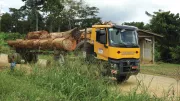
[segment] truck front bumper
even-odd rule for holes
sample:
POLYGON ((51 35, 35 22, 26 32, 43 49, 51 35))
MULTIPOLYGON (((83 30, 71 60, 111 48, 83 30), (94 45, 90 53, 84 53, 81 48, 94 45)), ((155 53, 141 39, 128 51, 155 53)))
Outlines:
POLYGON ((119 75, 137 75, 140 71, 140 60, 138 59, 117 59, 119 60, 111 59, 107 60, 110 61, 108 62, 114 65, 111 72, 112 74, 113 72, 118 74, 119 75))

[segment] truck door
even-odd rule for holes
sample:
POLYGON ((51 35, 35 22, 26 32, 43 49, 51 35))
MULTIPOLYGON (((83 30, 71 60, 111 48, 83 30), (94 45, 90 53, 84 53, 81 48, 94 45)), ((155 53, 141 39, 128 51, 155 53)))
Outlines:
POLYGON ((107 30, 104 28, 98 28, 100 29, 96 29, 96 39, 94 43, 94 51, 97 55, 98 60, 99 59, 108 60, 108 42, 107 38, 108 40, 107 36, 108 38, 107 30))

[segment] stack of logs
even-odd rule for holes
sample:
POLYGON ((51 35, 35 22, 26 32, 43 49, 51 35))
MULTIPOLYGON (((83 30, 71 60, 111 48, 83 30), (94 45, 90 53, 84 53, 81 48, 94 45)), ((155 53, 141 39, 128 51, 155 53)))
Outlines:
POLYGON ((13 40, 8 41, 8 45, 15 48, 20 48, 37 49, 54 49, 54 48, 58 49, 62 49, 66 50, 71 51, 75 49, 77 44, 76 42, 81 36, 81 32, 77 29, 79 28, 75 28, 73 29, 65 32, 61 32, 49 33, 48 32, 43 30, 44 31, 40 31, 30 32, 28 33, 25 39, 21 39, 13 40))

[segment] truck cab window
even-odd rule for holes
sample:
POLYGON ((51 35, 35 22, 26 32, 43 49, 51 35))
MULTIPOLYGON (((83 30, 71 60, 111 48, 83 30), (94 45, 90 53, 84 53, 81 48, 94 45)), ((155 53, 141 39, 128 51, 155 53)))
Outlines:
POLYGON ((107 43, 107 39, 106 30, 104 29, 97 29, 96 32, 96 41, 102 44, 106 44, 107 43))

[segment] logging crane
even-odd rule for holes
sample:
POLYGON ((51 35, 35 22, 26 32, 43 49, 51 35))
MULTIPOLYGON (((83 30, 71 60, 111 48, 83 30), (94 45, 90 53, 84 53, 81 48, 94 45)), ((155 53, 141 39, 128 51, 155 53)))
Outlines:
MULTIPOLYGON (((118 82, 122 82, 126 80, 132 75, 136 75, 139 73, 140 69, 140 49, 138 43, 137 28, 135 27, 129 26, 125 26, 113 24, 109 24, 101 24, 93 25, 92 28, 87 28, 83 30, 79 30, 76 28, 66 32, 63 32, 49 33, 45 31, 31 32, 28 33, 25 39, 18 39, 14 41, 8 41, 8 45, 14 48, 15 48, 16 52, 27 62, 37 61, 37 55, 36 53, 40 50, 45 50, 49 49, 54 50, 54 52, 55 56, 59 56, 60 52, 63 51, 72 51, 80 49, 82 49, 83 53, 86 53, 86 58, 94 57, 97 59, 102 60, 109 63, 110 64, 110 68, 108 69, 111 74, 118 82), (35 53, 32 52, 34 51, 35 53)), ((11 63, 11 56, 9 56, 9 59, 11 63)))

